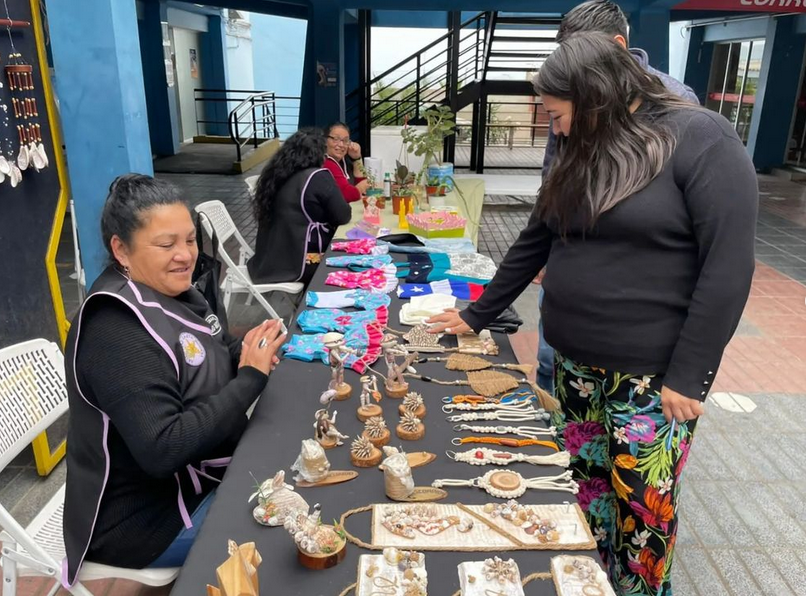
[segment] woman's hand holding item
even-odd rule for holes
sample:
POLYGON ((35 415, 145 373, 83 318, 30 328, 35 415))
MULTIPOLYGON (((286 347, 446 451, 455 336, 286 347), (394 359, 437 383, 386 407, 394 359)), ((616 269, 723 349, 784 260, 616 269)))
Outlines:
POLYGON ((287 335, 283 330, 282 322, 278 319, 266 321, 248 332, 244 339, 239 367, 250 366, 268 375, 280 360, 276 355, 281 345, 285 342, 287 335))
POLYGON ((456 308, 446 309, 443 313, 432 317, 426 321, 431 326, 428 330, 429 333, 438 334, 436 333, 457 334, 455 335, 471 332, 473 331, 469 326, 459 315, 460 310, 456 308))

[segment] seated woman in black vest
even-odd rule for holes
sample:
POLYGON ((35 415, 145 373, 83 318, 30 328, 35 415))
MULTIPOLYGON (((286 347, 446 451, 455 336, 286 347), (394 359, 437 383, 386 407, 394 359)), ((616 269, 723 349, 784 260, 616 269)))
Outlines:
POLYGON ((253 202, 258 226, 255 254, 246 265, 254 283, 297 282, 308 284, 337 227, 350 221, 351 209, 342 196, 331 173, 322 166, 326 150, 324 136, 318 129, 299 130, 287 139, 265 167, 258 181, 253 202))
POLYGON ((200 293, 190 283, 197 256, 196 233, 189 209, 176 187, 144 175, 130 174, 115 179, 103 210, 101 228, 112 262, 94 283, 71 328, 67 343, 66 366, 70 410, 64 531, 68 565, 64 582, 74 584, 83 560, 130 568, 181 566, 210 503, 213 491, 247 423, 246 412, 265 387, 269 373, 278 360, 275 354, 285 338, 278 321, 268 321, 250 331, 243 339, 232 337, 224 330, 200 293))

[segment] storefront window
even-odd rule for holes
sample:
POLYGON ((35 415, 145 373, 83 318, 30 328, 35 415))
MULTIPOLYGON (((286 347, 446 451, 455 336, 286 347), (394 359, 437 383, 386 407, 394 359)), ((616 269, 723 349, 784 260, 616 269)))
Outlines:
POLYGON ((746 144, 749 134, 750 124, 755 101, 764 47, 764 40, 746 40, 740 42, 717 44, 714 49, 711 72, 706 103, 706 107, 722 114, 732 123, 742 141, 746 144))
POLYGON ((795 108, 793 119, 792 133, 788 147, 787 156, 787 161, 792 164, 797 166, 806 167, 806 68, 803 75, 800 92, 795 108))

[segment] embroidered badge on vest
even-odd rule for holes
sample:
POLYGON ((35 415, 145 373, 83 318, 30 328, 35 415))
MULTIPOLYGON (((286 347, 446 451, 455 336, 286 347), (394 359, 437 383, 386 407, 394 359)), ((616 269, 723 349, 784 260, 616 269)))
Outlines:
POLYGON ((199 366, 204 362, 206 355, 206 351, 198 339, 191 333, 184 332, 179 335, 179 340, 183 350, 185 361, 192 366, 199 366))
POLYGON ((210 327, 212 336, 214 336, 221 332, 221 326, 218 318, 215 314, 211 314, 205 318, 206 321, 210 327))

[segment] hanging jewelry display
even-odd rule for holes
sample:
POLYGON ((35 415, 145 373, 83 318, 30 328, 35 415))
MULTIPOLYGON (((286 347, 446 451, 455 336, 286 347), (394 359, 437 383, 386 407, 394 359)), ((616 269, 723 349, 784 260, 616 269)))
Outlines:
POLYGON ((422 395, 416 392, 409 392, 404 398, 402 403, 399 407, 399 412, 401 416, 408 412, 412 413, 413 415, 422 420, 425 416, 427 412, 422 395))
POLYGON ((535 465, 554 465, 567 468, 570 464, 570 454, 567 450, 548 455, 529 455, 491 449, 482 447, 458 453, 454 451, 446 451, 446 455, 452 460, 473 465, 486 465, 490 464, 503 466, 515 463, 527 463, 535 465))
POLYGON ((358 473, 354 471, 331 471, 329 462, 322 446, 315 439, 304 439, 302 443, 301 452, 290 470, 298 472, 294 479, 298 487, 305 487, 322 486, 341 483, 357 478, 358 473))
POLYGON ((437 479, 432 482, 432 486, 436 488, 449 487, 470 487, 481 488, 491 495, 500 498, 510 499, 522 496, 527 489, 567 491, 575 494, 579 491, 578 484, 572 478, 572 472, 568 471, 556 476, 544 476, 528 479, 524 478, 517 472, 510 470, 491 470, 482 476, 468 480, 452 479, 437 479))
POLYGON ((366 420, 364 429, 363 436, 369 439, 375 447, 380 448, 388 444, 391 437, 391 433, 384 420, 381 416, 376 416, 366 420))
POLYGON ((335 424, 336 423, 337 411, 333 411, 332 417, 327 409, 320 409, 315 412, 315 420, 314 425, 316 441, 325 449, 329 449, 343 445, 343 440, 350 437, 339 432, 335 424))
MULTIPOLYGON (((473 505, 434 503, 418 506, 400 503, 381 503, 347 511, 341 516, 340 523, 348 540, 363 548, 374 550, 390 547, 430 551, 497 552, 512 550, 586 550, 595 548, 596 543, 585 520, 584 514, 577 504, 532 505, 523 507, 524 520, 517 523, 504 517, 499 513, 493 516, 496 507, 504 504, 473 505), (367 543, 355 537, 345 525, 348 518, 363 512, 371 513, 371 541, 367 543), (541 540, 540 524, 560 535, 556 541, 541 540), (532 531, 533 521, 537 521, 537 527, 532 531)), ((521 515, 519 509, 514 518, 521 515)))
POLYGON ((258 504, 253 511, 253 518, 262 525, 271 526, 282 526, 286 517, 291 511, 298 510, 308 512, 309 506, 302 496, 295 492, 292 486, 284 482, 285 471, 281 470, 271 479, 264 481, 250 497, 248 502, 252 502, 257 497, 258 504))
POLYGON ((360 379, 362 386, 362 390, 360 396, 360 405, 357 410, 357 416, 360 421, 364 422, 373 417, 377 417, 382 415, 382 410, 378 403, 382 398, 377 386, 377 378, 373 375, 363 375, 360 379), (372 404, 372 399, 376 402, 372 404))
POLYGON ((382 452, 376 447, 372 443, 368 438, 361 436, 352 442, 350 454, 352 464, 358 467, 372 467, 376 466, 380 463, 383 456, 382 452))
POLYGON ((420 419, 411 412, 406 410, 402 415, 400 423, 397 425, 396 432, 398 437, 403 440, 414 441, 422 439, 425 434, 425 427, 420 419))
POLYGON ((298 559, 302 565, 310 569, 327 569, 333 567, 343 560, 345 556, 346 539, 340 528, 321 523, 320 505, 316 503, 313 512, 309 513, 297 510, 287 516, 284 523, 284 527, 294 539, 298 550, 298 559))
POLYGON ((584 556, 561 555, 551 558, 551 573, 559 596, 615 596, 615 593, 608 580, 607 575, 604 571, 592 558, 584 556))
POLYGON ((402 550, 392 547, 383 550, 383 555, 363 555, 359 556, 358 575, 355 591, 356 596, 377 596, 381 595, 400 596, 427 596, 427 575, 425 565, 425 556, 415 551, 402 550))
POLYGON ((513 559, 503 560, 497 556, 484 561, 466 562, 459 564, 458 569, 460 584, 460 596, 525 596, 518 566, 513 559))

